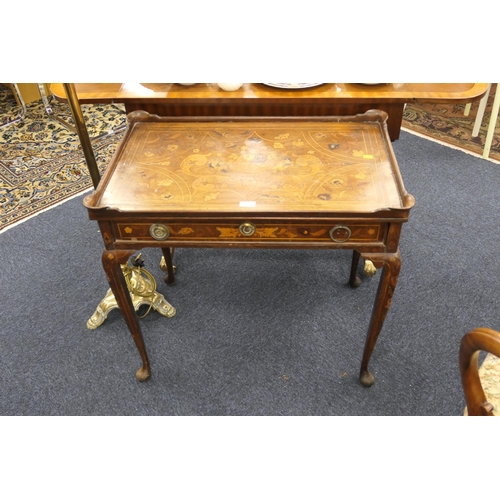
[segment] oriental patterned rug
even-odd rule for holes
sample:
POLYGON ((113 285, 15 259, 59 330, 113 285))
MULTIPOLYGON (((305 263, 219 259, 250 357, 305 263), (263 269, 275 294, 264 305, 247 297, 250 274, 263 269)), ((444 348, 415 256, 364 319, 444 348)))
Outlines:
MULTIPOLYGON (((403 117, 403 128, 411 132, 415 132, 444 144, 459 148, 478 155, 482 156, 487 130, 490 120, 492 105, 497 85, 493 85, 490 92, 480 131, 478 137, 471 137, 478 108, 479 101, 473 102, 468 116, 464 116, 465 104, 441 103, 428 103, 418 102, 407 104, 403 117)), ((489 157, 490 160, 500 161, 500 119, 498 119, 489 157)))
MULTIPOLYGON (((48 115, 41 100, 27 105, 25 119, 0 128, 0 232, 30 217, 55 206, 91 188, 92 184, 78 136, 58 121, 48 115)), ((98 167, 102 173, 116 149, 117 144, 123 132, 108 133, 126 125, 126 116, 123 106, 107 105, 83 105, 82 110, 91 140, 98 167)), ((0 85, 0 125, 18 116, 21 110, 12 92, 6 86, 0 85)), ((50 103, 53 113, 70 124, 74 123, 68 105, 52 99, 50 103)))

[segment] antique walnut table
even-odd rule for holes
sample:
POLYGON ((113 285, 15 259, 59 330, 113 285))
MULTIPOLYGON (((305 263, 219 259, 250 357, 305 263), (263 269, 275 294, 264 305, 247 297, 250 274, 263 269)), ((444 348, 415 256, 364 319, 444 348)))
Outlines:
POLYGON ((398 247, 402 224, 407 221, 415 199, 405 190, 387 130, 385 111, 373 110, 356 116, 313 118, 170 118, 151 115, 145 111, 135 111, 128 115, 129 126, 114 156, 94 193, 86 197, 84 203, 92 220, 97 220, 104 240, 103 266, 111 288, 137 346, 143 363, 135 375, 142 382, 150 377, 150 366, 139 322, 128 292, 121 267, 138 250, 145 247, 160 247, 167 262, 166 282, 172 282, 172 255, 175 248, 189 247, 242 248, 348 249, 354 251, 349 281, 351 286, 358 286, 357 269, 360 257, 370 260, 382 271, 361 362, 360 383, 370 387, 375 379, 368 369, 369 361, 390 305, 400 271, 401 259, 398 247))

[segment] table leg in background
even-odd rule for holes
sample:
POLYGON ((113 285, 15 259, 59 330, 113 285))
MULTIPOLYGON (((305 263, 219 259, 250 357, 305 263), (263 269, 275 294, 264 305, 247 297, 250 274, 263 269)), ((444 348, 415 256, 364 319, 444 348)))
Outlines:
POLYGON ((173 264, 173 260, 174 248, 162 247, 163 259, 161 260, 160 267, 166 274, 164 278, 165 283, 170 284, 174 283, 175 279, 174 274, 175 270, 175 266, 173 264))
POLYGON ((360 254, 358 251, 354 250, 353 252, 351 268, 349 283, 350 286, 354 288, 359 287, 361 284, 361 279, 357 276, 357 272, 360 258, 360 254))

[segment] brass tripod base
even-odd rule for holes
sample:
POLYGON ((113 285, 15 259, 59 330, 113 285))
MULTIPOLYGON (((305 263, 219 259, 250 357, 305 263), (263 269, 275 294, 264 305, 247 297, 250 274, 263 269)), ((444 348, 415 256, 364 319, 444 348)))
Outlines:
MULTIPOLYGON (((149 307, 147 314, 151 309, 166 317, 173 317, 176 313, 175 308, 168 302, 162 294, 156 291, 156 282, 151 274, 140 267, 125 264, 121 266, 125 278, 128 286, 133 306, 137 312, 142 305, 148 305, 149 307)), ((110 311, 119 308, 111 289, 109 289, 104 298, 97 307, 93 315, 87 322, 87 328, 93 330, 100 326, 107 318, 110 311)))

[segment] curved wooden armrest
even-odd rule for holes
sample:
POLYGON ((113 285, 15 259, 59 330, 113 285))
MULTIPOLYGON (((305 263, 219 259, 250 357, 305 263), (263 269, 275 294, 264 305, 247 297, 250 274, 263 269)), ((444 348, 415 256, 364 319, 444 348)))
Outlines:
POLYGON ((480 351, 486 351, 500 358, 500 332, 495 331, 487 328, 477 328, 467 333, 462 339, 459 352, 459 363, 463 389, 464 391, 469 416, 493 416, 493 406, 487 400, 481 384, 479 374, 478 359, 480 351))

